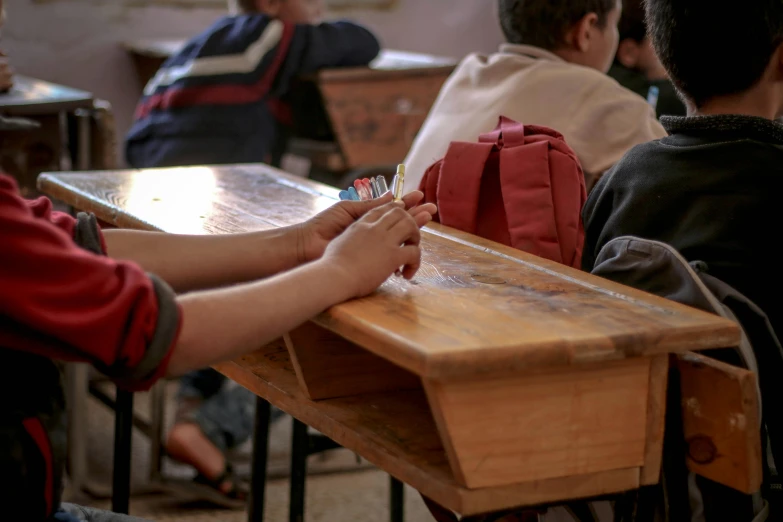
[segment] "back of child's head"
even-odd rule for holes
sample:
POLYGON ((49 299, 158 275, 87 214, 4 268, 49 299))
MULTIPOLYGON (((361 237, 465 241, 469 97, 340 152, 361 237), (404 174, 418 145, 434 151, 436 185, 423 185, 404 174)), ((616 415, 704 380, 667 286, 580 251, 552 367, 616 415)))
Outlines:
POLYGON ((250 14, 259 13, 267 15, 285 22, 299 24, 314 24, 320 21, 324 12, 324 0, 228 0, 229 11, 233 14, 250 14))
POLYGON ((256 0, 228 0, 228 4, 229 10, 233 13, 242 13, 242 14, 258 12, 258 9, 256 0))
POLYGON ((643 0, 623 0, 623 11, 619 26, 620 41, 629 39, 641 44, 647 38, 647 30, 643 0))
POLYGON ((642 73, 651 81, 657 81, 667 78, 667 74, 654 51, 647 33, 644 4, 643 0, 623 0, 623 7, 622 16, 618 25, 620 42, 616 57, 616 63, 626 68, 642 73))
POLYGON ((609 13, 617 7, 617 0, 499 0, 499 16, 504 35, 509 43, 530 45, 554 51, 564 45, 565 36, 570 29, 590 12, 598 15, 599 24, 606 24, 609 13))
POLYGON ((742 93, 757 85, 763 78, 776 51, 783 42, 783 0, 755 0, 729 5, 711 0, 645 0, 649 33, 659 57, 677 88, 697 109, 714 98, 742 93))

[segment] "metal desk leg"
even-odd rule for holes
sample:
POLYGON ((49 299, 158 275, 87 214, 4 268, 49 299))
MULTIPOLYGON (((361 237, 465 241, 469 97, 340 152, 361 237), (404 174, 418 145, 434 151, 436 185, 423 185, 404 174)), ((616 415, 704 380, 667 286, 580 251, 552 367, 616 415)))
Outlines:
POLYGON ((90 110, 78 110, 75 114, 78 124, 78 151, 77 166, 78 170, 91 170, 91 156, 92 152, 91 147, 91 125, 92 115, 90 110))
POLYGON ((303 423, 294 418, 293 423, 292 449, 290 483, 290 491, 289 522, 304 522, 305 488, 305 483, 307 471, 307 457, 309 452, 308 427, 303 423))
POLYGON ((65 366, 65 380, 67 393, 68 441, 68 471, 72 487, 77 491, 83 491, 86 485, 87 473, 86 449, 87 439, 87 405, 89 369, 87 365, 73 363, 65 366))
POLYGON ((263 522, 264 514, 265 486, 267 468, 268 444, 271 414, 271 408, 269 402, 257 396, 256 405, 256 413, 253 446, 253 451, 251 475, 251 488, 248 509, 248 522, 263 522))
POLYGON ((112 496, 112 511, 122 514, 129 514, 131 466, 131 451, 133 420, 133 393, 119 390, 117 392, 115 415, 115 431, 112 496))
POLYGON ((403 522, 404 518, 404 484, 390 475, 390 522, 403 522))
POLYGON ((150 445, 150 482, 157 482, 161 476, 163 451, 162 450, 163 427, 164 421, 164 411, 166 388, 166 381, 161 381, 153 386, 150 396, 151 404, 150 445))

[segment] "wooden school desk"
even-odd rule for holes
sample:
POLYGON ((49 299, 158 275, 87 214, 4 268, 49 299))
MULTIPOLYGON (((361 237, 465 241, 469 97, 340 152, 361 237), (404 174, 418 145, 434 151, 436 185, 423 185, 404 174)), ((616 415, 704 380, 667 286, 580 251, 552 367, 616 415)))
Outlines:
MULTIPOLYGON (((413 282, 391 278, 373 296, 336 306, 253 354, 216 366, 222 373, 447 508, 466 515, 618 493, 658 482, 661 459, 668 357, 670 353, 736 345, 740 334, 732 322, 444 227, 431 224, 422 233, 423 266, 413 282)), ((298 223, 335 203, 337 190, 260 165, 42 175, 41 190, 118 227, 174 233, 217 234, 268 229, 298 223)))
MULTIPOLYGON (((438 95, 443 84, 456 67, 456 61, 449 58, 397 51, 384 50, 378 58, 367 68, 329 69, 319 72, 316 79, 338 148, 335 155, 328 157, 326 167, 336 172, 398 164, 403 161, 438 95)), ((301 149, 307 155, 307 141, 301 149)), ((318 156, 309 155, 315 158, 314 164, 318 163, 318 156)), ((292 150, 297 142, 293 140, 292 150)))
MULTIPOLYGON (((52 158, 51 165, 46 165, 46 170, 59 167, 61 158, 65 150, 61 139, 65 124, 65 115, 69 113, 78 114, 80 110, 91 110, 94 102, 93 95, 87 92, 24 76, 16 75, 14 79, 14 86, 6 93, 0 93, 0 113, 10 116, 33 117, 39 120, 42 125, 41 130, 30 133, 36 141, 51 143, 56 157, 52 158)), ((91 153, 90 117, 78 117, 78 145, 76 169, 89 170, 91 153)), ((38 174, 38 172, 26 173, 19 181, 23 188, 34 188, 36 180, 27 178, 38 174)), ((14 142, 14 146, 24 148, 27 142, 20 144, 14 142)), ((19 134, 22 139, 28 136, 19 134)), ((28 170, 22 166, 22 170, 28 170)))
MULTIPOLYGON (((352 170, 395 165, 403 161, 443 84, 456 66, 455 59, 424 54, 390 50, 383 50, 378 58, 367 67, 330 69, 321 71, 312 79, 317 84, 334 138, 333 142, 299 138, 291 139, 289 152, 309 159, 314 166, 329 172, 341 173, 352 170)), ((182 47, 184 40, 148 40, 127 41, 125 47, 134 59, 141 83, 145 85, 166 59, 182 47)))

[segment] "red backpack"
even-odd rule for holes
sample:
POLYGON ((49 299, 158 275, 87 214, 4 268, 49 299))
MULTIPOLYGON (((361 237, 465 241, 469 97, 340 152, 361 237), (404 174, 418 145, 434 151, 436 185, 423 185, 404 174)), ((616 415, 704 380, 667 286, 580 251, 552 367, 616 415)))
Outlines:
POLYGON ((442 224, 580 269, 584 237, 581 214, 586 198, 584 174, 577 158, 560 133, 545 127, 523 125, 501 115, 498 126, 494 132, 481 135, 478 143, 452 142, 445 157, 427 170, 419 187, 425 195, 425 201, 438 204, 438 213, 433 219, 442 224))

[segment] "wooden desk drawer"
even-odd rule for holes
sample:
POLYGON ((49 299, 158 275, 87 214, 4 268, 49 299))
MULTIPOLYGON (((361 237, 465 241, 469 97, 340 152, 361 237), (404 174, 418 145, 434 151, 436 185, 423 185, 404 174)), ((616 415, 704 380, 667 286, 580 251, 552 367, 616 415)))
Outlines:
POLYGON ((348 80, 331 80, 320 84, 327 111, 330 117, 335 135, 341 147, 348 168, 401 163, 404 159, 449 74, 445 72, 440 74, 403 77, 390 77, 383 80, 354 81, 348 80))

